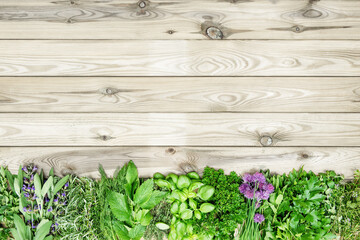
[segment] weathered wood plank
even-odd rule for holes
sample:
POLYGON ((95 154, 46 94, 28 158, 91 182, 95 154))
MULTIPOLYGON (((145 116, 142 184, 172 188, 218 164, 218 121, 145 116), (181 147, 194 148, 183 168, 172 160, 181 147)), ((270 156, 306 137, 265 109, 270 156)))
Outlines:
POLYGON ((316 40, 292 41, 236 41, 230 40, 219 43, 218 41, 152 40, 107 40, 35 40, 31 41, 21 40, 17 41, 3 40, 0 44, 0 76, 360 76, 360 41, 320 41, 316 40))
POLYGON ((127 0, 109 0, 105 1, 87 0, 61 0, 57 1, 49 0, 29 0, 25 1, 15 0, 0 0, 0 38, 5 39, 117 39, 204 39, 209 38, 206 31, 210 27, 215 27, 222 32, 218 34, 210 31, 210 37, 229 39, 360 39, 360 5, 357 0, 323 0, 319 1, 297 0, 284 0, 280 1, 270 0, 245 1, 241 0, 225 0, 221 1, 197 0, 184 0, 180 1, 166 0, 139 1, 127 0))
POLYGON ((360 114, 352 113, 345 114, 265 113, 150 113, 92 113, 88 114, 70 113, 5 113, 0 115, 0 146, 136 146, 167 146, 171 145, 182 146, 316 146, 360 146, 360 114))
POLYGON ((360 112, 360 77, 309 77, 305 78, 293 77, 202 77, 164 77, 154 78, 132 77, 70 77, 66 78, 58 77, 0 77, 0 112, 228 112, 360 112))
POLYGON ((241 174, 250 171, 256 171, 262 169, 269 169, 273 172, 280 173, 287 173, 293 169, 297 169, 303 166, 307 170, 311 170, 317 173, 329 170, 335 170, 340 174, 344 174, 346 178, 352 178, 355 169, 360 169, 360 148, 328 147, 301 147, 257 148, 235 147, 116 147, 26 147, 20 148, 14 147, 0 147, 0 165, 8 165, 10 170, 16 172, 19 165, 34 163, 48 172, 53 166, 56 174, 61 175, 72 173, 82 176, 99 177, 97 170, 100 163, 110 175, 118 167, 132 159, 138 167, 140 175, 144 177, 150 177, 156 172, 161 172, 165 174, 172 172, 179 174, 195 170, 201 172, 206 165, 216 168, 223 168, 226 172, 235 171, 241 174))

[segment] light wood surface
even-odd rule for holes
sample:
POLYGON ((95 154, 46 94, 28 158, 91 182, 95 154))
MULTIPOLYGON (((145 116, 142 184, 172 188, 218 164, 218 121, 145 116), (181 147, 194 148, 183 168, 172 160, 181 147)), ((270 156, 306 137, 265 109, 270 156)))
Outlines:
POLYGON ((262 0, 250 1, 226 0, 222 1, 208 0, 184 0, 180 1, 164 0, 141 1, 119 0, 96 1, 92 0, 70 0, 64 1, 40 0, 0 0, 0 38, 5 39, 207 39, 211 38, 236 39, 360 39, 360 5, 357 0, 323 0, 319 1, 297 0, 262 0), (208 36, 206 30, 210 27, 215 27, 218 34, 210 33, 208 36))
POLYGON ((139 0, 0 0, 0 165, 8 165, 13 171, 20 164, 33 162, 48 170, 52 165, 58 174, 72 173, 97 177, 97 166, 101 162, 109 173, 131 159, 139 166, 141 176, 151 176, 155 171, 183 173, 192 170, 202 171, 205 165, 241 173, 263 169, 281 173, 300 167, 317 172, 332 169, 351 179, 354 170, 360 167, 360 0, 181 0, 139 0))
POLYGON ((282 113, 159 113, 92 113, 86 114, 64 113, 60 114, 54 113, 9 113, 0 115, 0 146, 146 146, 166 146, 170 145, 183 146, 312 146, 360 146, 360 114, 328 114, 294 113, 290 114, 282 113))
POLYGON ((249 171, 253 172, 262 169, 269 169, 274 173, 287 173, 294 168, 298 169, 303 165, 305 170, 311 170, 317 173, 335 169, 337 173, 342 174, 347 178, 352 178, 355 169, 360 168, 359 158, 360 148, 356 147, 279 147, 275 148, 245 147, 29 147, 0 147, 0 164, 8 165, 11 171, 16 172, 19 165, 33 163, 47 171, 53 166, 56 174, 62 175, 71 173, 83 176, 99 177, 98 172, 98 165, 101 164, 109 174, 113 173, 117 166, 121 166, 132 159, 139 169, 139 173, 145 177, 150 177, 156 172, 167 174, 172 172, 179 174, 195 170, 201 173, 204 167, 209 166, 216 168, 223 168, 227 174, 235 170, 239 175, 249 171))
POLYGON ((360 77, 259 77, 163 77, 65 77, 0 77, 0 112, 360 112, 360 77))
POLYGON ((75 40, 37 40, 29 41, 21 40, 17 41, 5 40, 0 42, 0 76, 360 76, 360 41, 323 41, 315 40, 293 41, 252 41, 230 40, 221 42, 217 41, 177 40, 170 41, 164 40, 95 40, 91 41, 75 40))

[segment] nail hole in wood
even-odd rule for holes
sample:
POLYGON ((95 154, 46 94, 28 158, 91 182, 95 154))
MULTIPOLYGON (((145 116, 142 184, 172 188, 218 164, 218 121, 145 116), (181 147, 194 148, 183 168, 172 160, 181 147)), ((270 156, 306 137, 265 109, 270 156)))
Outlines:
POLYGON ((262 136, 260 140, 261 145, 264 146, 271 146, 273 143, 273 139, 269 136, 262 136))
POLYGON ((218 28, 213 26, 211 26, 206 29, 206 34, 210 39, 219 40, 223 39, 223 35, 222 31, 218 28))
POLYGON ((168 34, 172 34, 176 31, 170 30, 168 30, 167 32, 168 34))

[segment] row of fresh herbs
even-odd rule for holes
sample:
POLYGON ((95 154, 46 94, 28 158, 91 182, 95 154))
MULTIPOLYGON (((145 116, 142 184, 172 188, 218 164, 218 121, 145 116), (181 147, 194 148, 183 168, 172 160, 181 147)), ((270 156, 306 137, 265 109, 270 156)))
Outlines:
POLYGON ((112 177, 108 177, 101 165, 99 169, 101 177, 98 181, 84 177, 68 176, 59 179, 51 170, 47 177, 33 165, 20 168, 16 176, 5 168, 0 168, 0 239, 33 240, 66 239, 97 239, 124 240, 151 239, 160 240, 166 238, 170 240, 211 239, 221 240, 234 239, 240 240, 253 239, 319 240, 324 239, 334 239, 338 236, 348 240, 360 239, 360 172, 356 170, 353 181, 345 182, 343 177, 331 171, 317 175, 312 172, 307 172, 302 169, 281 175, 271 175, 268 171, 240 176, 233 171, 228 175, 222 170, 205 167, 202 178, 195 172, 180 175, 172 174, 165 176, 157 172, 152 179, 140 179, 135 164, 131 161, 115 171, 112 177))

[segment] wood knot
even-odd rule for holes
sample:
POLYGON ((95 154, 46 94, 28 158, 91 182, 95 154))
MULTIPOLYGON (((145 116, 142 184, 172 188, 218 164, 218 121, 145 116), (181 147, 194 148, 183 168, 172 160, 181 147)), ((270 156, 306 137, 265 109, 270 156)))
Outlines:
POLYGON ((262 146, 271 146, 273 144, 273 140, 272 137, 268 136, 263 136, 260 138, 260 142, 262 146))
POLYGON ((120 90, 115 88, 110 87, 106 87, 108 88, 105 88, 99 91, 102 93, 102 94, 110 96, 111 95, 113 95, 119 92, 120 92, 120 90))
POLYGON ((99 136, 100 140, 105 141, 107 141, 113 139, 113 137, 106 135, 101 135, 99 136))
POLYGON ((138 1, 138 6, 141 8, 145 8, 147 5, 145 1, 140 1, 139 3, 138 1))
POLYGON ((317 18, 323 15, 322 14, 320 11, 313 9, 309 9, 307 10, 303 13, 303 15, 304 17, 309 18, 317 18))
POLYGON ((310 158, 310 154, 305 152, 299 152, 298 156, 298 160, 302 160, 309 159, 310 158))
POLYGON ((176 150, 173 148, 171 147, 167 149, 166 152, 167 153, 172 155, 176 153, 176 150))
POLYGON ((75 5, 76 4, 75 1, 71 0, 70 3, 70 5, 75 5))
POLYGON ((223 39, 224 36, 222 31, 217 27, 213 26, 211 26, 206 29, 206 34, 210 39, 219 40, 223 39))
POLYGON ((301 157, 305 159, 309 158, 309 155, 305 153, 303 153, 302 152, 301 157))
POLYGON ((291 28, 293 32, 300 33, 304 31, 304 27, 300 25, 295 25, 297 26, 294 26, 291 28))
POLYGON ((70 24, 73 23, 73 20, 70 18, 66 20, 66 23, 70 24))
POLYGON ((168 30, 167 33, 170 34, 170 35, 175 33, 175 31, 173 30, 168 30))

